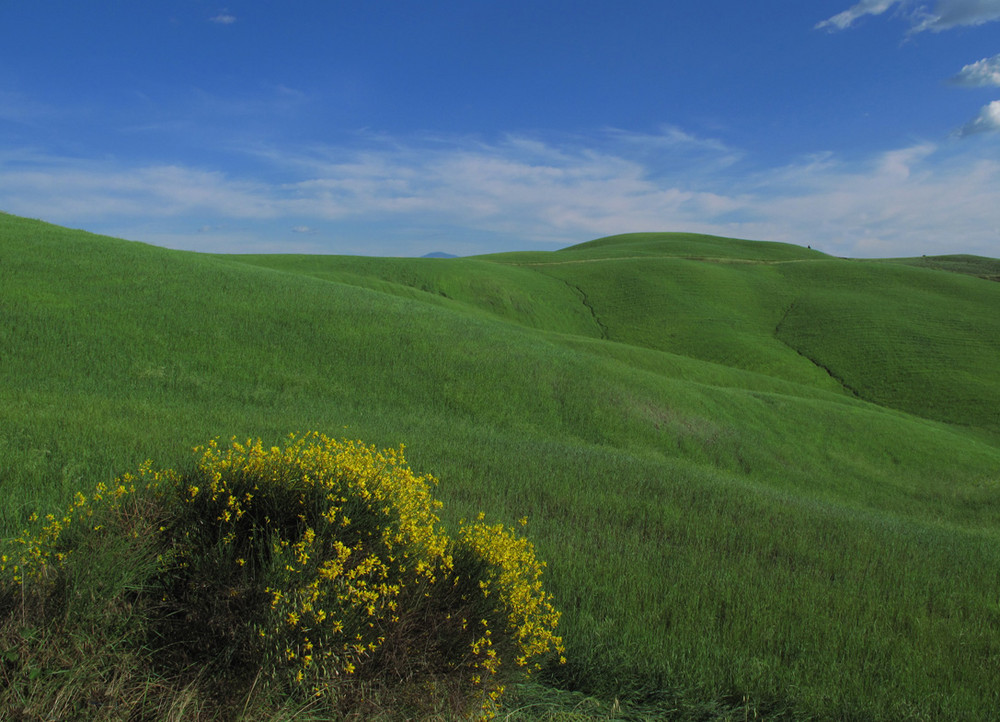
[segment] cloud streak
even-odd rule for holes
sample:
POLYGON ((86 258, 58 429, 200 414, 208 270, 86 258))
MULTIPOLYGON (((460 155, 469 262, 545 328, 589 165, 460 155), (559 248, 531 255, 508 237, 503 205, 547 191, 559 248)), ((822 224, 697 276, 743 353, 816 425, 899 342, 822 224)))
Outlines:
MULTIPOLYGON (((665 129, 661 135, 608 132, 588 137, 535 138, 512 136, 488 142, 466 138, 368 138, 354 147, 310 147, 258 150, 255 179, 237 178, 209 170, 174 165, 131 167, 60 158, 0 157, 0 195, 7 211, 107 233, 132 227, 134 239, 199 250, 289 251, 307 235, 312 252, 424 254, 427 246, 464 254, 533 248, 554 248, 614 233, 656 230, 682 230, 796 243, 847 256, 890 256, 958 252, 1000 256, 1000 164, 974 142, 911 145, 851 163, 828 153, 774 168, 752 168, 743 155, 725 145, 665 129)), ((1000 101, 981 124, 1000 124, 1000 101)))
POLYGON ((174 217, 203 213, 227 217, 254 219, 275 217, 279 212, 270 188, 258 183, 232 180, 220 173, 176 165, 126 167, 95 161, 22 155, 12 162, 10 156, 0 172, 0 195, 11 211, 20 214, 83 223, 88 223, 112 217, 174 217))
POLYGON ((1000 189, 1000 163, 979 158, 963 144, 919 144, 876 155, 860 163, 851 163, 831 157, 812 162, 792 165, 767 174, 755 197, 764 228, 773 228, 769 238, 794 242, 796 237, 813 237, 824 250, 840 255, 877 257, 945 253, 972 253, 995 256, 1000 252, 1000 211, 991 199, 1000 189))
POLYGON ((921 20, 913 29, 913 33, 928 30, 935 32, 939 32, 962 26, 977 26, 1000 19, 1000 0, 938 0, 933 12, 926 12, 921 8, 915 16, 921 20))
POLYGON ((862 1, 842 12, 837 14, 826 20, 818 23, 815 27, 819 29, 843 30, 851 26, 858 19, 866 15, 879 15, 885 12, 900 0, 862 0, 862 1))
POLYGON ((651 177, 654 169, 624 152, 641 156, 661 149, 659 136, 624 137, 620 131, 598 143, 559 145, 522 137, 509 137, 497 143, 466 142, 401 144, 393 142, 343 158, 322 160, 340 154, 336 149, 310 149, 296 157, 283 156, 278 163, 308 171, 310 177, 288 186, 288 207, 304 215, 332 221, 359 216, 413 215, 483 231, 509 234, 557 243, 574 242, 582 235, 612 233, 661 226, 666 218, 686 217, 690 219, 721 213, 733 208, 733 203, 714 191, 676 185, 651 177))
POLYGON ((236 16, 232 14, 227 10, 222 10, 220 13, 210 18, 210 22, 218 24, 227 25, 234 24, 237 20, 236 16))
POLYGON ((849 8, 816 25, 817 29, 842 30, 849 28, 860 18, 870 15, 880 15, 895 7, 901 13, 909 18, 911 25, 910 34, 926 31, 940 32, 962 26, 971 26, 980 25, 1000 19, 1000 0, 938 0, 931 11, 926 4, 912 0, 862 0, 849 8))

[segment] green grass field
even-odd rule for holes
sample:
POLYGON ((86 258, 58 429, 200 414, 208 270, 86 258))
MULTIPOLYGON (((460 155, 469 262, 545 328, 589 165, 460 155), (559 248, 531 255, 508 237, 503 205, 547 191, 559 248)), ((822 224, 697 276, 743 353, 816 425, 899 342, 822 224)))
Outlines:
POLYGON ((31 513, 60 510, 77 490, 107 482, 150 457, 159 467, 190 465, 192 447, 214 437, 261 437, 268 444, 294 431, 315 430, 385 446, 404 444, 413 469, 436 476, 447 522, 482 511, 509 524, 525 515, 562 619, 568 662, 509 695, 511 719, 616 719, 995 720, 1000 704, 1000 297, 996 260, 967 256, 869 261, 839 259, 796 246, 682 234, 630 234, 559 250, 449 259, 404 259, 333 256, 223 256, 171 251, 0 214, 0 539, 19 534, 31 513))

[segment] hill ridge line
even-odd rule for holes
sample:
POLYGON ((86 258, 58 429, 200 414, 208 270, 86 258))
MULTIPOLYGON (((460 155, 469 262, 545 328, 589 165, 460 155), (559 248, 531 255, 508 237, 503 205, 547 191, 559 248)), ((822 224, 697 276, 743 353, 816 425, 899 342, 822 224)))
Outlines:
POLYGON ((761 265, 773 265, 808 262, 814 262, 827 259, 798 259, 776 260, 731 258, 692 256, 655 255, 645 255, 641 256, 590 258, 547 262, 543 261, 527 262, 508 262, 507 265, 518 266, 535 266, 566 265, 612 261, 667 259, 673 259, 734 264, 761 265))

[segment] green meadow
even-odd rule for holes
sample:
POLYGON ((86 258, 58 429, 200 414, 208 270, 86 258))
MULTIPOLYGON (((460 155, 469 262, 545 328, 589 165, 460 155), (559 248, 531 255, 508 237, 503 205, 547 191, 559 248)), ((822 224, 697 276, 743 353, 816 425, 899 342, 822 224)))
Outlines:
MULTIPOLYGON (((0 214, 0 540, 18 536, 32 514, 60 513, 74 496, 152 459, 158 467, 189 467, 193 447, 216 437, 278 442, 290 432, 311 430, 386 447, 404 445, 412 469, 435 476, 445 523, 479 513, 510 525, 527 515, 525 532, 546 564, 545 582, 559 610, 567 661, 509 689, 500 719, 861 720, 996 720, 1000 701, 1000 261, 970 256, 853 261, 792 245, 672 233, 632 234, 601 239, 559 250, 445 259, 203 254, 168 250, 0 214)), ((52 698, 74 675, 54 660, 37 677, 52 698)))

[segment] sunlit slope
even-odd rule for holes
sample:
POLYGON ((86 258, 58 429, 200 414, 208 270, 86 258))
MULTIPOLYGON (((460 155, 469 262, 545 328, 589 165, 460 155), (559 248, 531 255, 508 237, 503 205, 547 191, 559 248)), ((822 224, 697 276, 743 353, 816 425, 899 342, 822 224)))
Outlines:
MULTIPOLYGON (((569 283, 583 295, 605 338, 741 368, 847 393, 876 403, 942 421, 1000 431, 1000 285, 981 278, 887 262, 834 259, 817 252, 785 245, 672 234, 635 234, 596 241, 553 254, 515 261, 569 283)), ((989 259, 981 259, 965 269, 989 270, 989 259)))
MULTIPOLYGON (((395 424, 473 428, 634 449, 659 458, 679 458, 793 488, 803 485, 853 504, 860 499, 844 480, 860 476, 896 487, 899 462, 908 466, 906 487, 940 483, 923 461, 941 432, 867 406, 840 390, 825 372, 797 385, 793 374, 759 374, 698 361, 692 340, 678 355, 643 346, 602 342, 592 335, 572 336, 573 323, 593 331, 568 285, 532 270, 496 268, 504 280, 527 274, 529 294, 555 283, 545 312, 559 331, 545 332, 466 310, 467 303, 407 297, 296 273, 246 265, 244 261, 166 250, 20 221, 29 232, 5 237, 2 337, 10 429, 27 429, 26 416, 63 424, 88 418, 116 425, 126 416, 168 417, 176 425, 193 409, 184 438, 228 432, 233 423, 280 428, 279 417, 297 428, 313 420, 366 426, 395 434, 395 424), (855 425, 886 429, 869 437, 880 457, 899 459, 885 466, 856 453, 855 425)), ((674 298, 695 294, 698 279, 738 287, 746 326, 763 338, 780 323, 788 299, 773 280, 713 275, 720 267, 706 263, 674 298), (781 299, 770 308, 744 300, 753 294, 781 299)), ((633 294, 614 300, 594 276, 580 275, 571 279, 608 306, 596 309, 606 328, 628 327, 627 300, 642 304, 633 294)), ((662 271, 654 258, 636 278, 648 283, 652 311, 635 310, 635 317, 677 318, 697 312, 697 303, 666 314, 667 301, 655 300, 656 279, 682 277, 675 266, 662 271)), ((380 273, 396 279, 408 269, 413 278, 428 264, 391 261, 380 273)), ((459 284, 467 265, 439 276, 438 285, 459 284)), ((811 372, 816 366, 786 347, 786 359, 811 372)), ((910 503, 894 492, 877 502, 909 509, 910 503)), ((634 277, 605 271, 628 289, 634 277)), ((689 337, 708 324, 696 316, 689 337)))
POLYGON ((819 252, 787 244, 736 240, 699 235, 646 233, 603 238, 553 253, 517 253, 448 260, 289 256, 235 257, 242 261, 386 292, 457 309, 473 310, 533 328, 610 341, 742 369, 853 396, 934 419, 997 431, 1000 427, 1000 387, 995 360, 1000 357, 1000 285, 984 282, 996 262, 974 257, 937 257, 896 262, 835 259, 819 252), (936 272, 945 268, 976 277, 936 272))
POLYGON ((937 270, 944 270, 969 275, 986 280, 1000 281, 1000 259, 996 259, 966 254, 958 254, 954 255, 928 256, 910 258, 888 259, 884 262, 902 264, 937 270))
MULTIPOLYGON (((0 215, 0 534, 17 533, 31 509, 54 509, 75 492, 151 458, 162 465, 184 465, 192 446, 214 436, 260 436, 270 442, 293 430, 315 429, 386 445, 405 443, 414 468, 436 474, 449 515, 485 512, 510 523, 525 515, 561 609, 570 662, 546 680, 615 697, 653 695, 669 709, 724 709, 745 699, 799 719, 982 719, 998 705, 994 672, 1000 659, 1000 617, 995 604, 1000 575, 1000 450, 990 436, 866 402, 805 356, 835 352, 807 347, 804 299, 816 306, 820 324, 837 305, 823 263, 865 298, 914 283, 979 324, 971 306, 993 303, 972 278, 911 268, 870 289, 840 261, 787 247, 767 251, 808 256, 723 263, 649 254, 644 269, 604 244, 601 258, 575 264, 572 252, 445 260, 220 257, 170 251, 0 215), (717 313, 745 320, 713 327, 721 345, 745 333, 743 357, 701 346, 696 331, 717 313), (711 307, 685 332, 679 302, 697 293, 711 307), (627 288, 637 282, 657 298, 641 313, 627 311, 627 288), (729 302, 698 287, 712 281, 728 287, 729 302), (672 346, 657 343, 668 321, 677 327, 672 346), (971 283, 964 298, 944 278, 971 283)), ((997 368, 977 363, 968 373, 987 392, 996 385, 997 368)), ((931 334, 914 316, 915 331, 931 334)))
POLYGON ((529 269, 471 258, 431 259, 425 258, 380 258, 353 256, 271 255, 236 255, 221 258, 374 290, 467 313, 485 314, 531 327, 582 335, 600 336, 600 330, 582 302, 578 291, 562 282, 529 269))
POLYGON ((776 337, 823 368, 859 397, 936 420, 1000 431, 1000 284, 959 274, 926 270, 891 264, 831 261, 780 268, 796 294, 779 326, 776 337))
MULTIPOLYGON (((668 256, 626 257, 569 262, 559 261, 532 266, 539 272, 559 279, 579 290, 606 340, 658 350, 810 384, 823 389, 836 389, 826 373, 795 353, 774 334, 794 294, 774 265, 708 262, 668 256)), ((554 254, 554 258, 565 258, 564 254, 554 254)))

